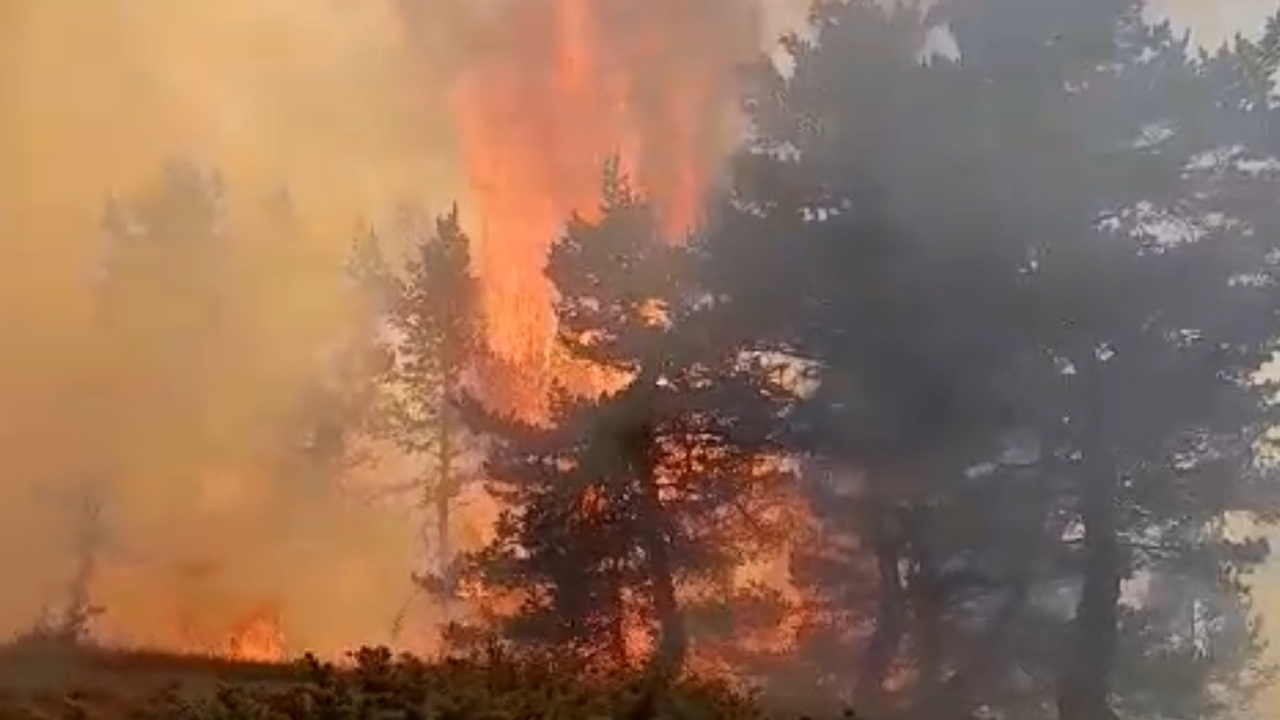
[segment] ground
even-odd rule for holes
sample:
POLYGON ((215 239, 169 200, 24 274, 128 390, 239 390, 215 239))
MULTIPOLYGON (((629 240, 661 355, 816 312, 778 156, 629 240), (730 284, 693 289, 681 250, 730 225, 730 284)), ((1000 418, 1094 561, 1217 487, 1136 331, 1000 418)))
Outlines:
POLYGON ((12 718, 46 719, 61 718, 120 718, 129 716, 157 694, 173 688, 194 696, 211 694, 222 682, 238 685, 282 684, 297 676, 292 666, 236 661, 204 656, 186 656, 155 652, 118 650, 51 643, 15 643, 0 647, 0 720, 12 718))

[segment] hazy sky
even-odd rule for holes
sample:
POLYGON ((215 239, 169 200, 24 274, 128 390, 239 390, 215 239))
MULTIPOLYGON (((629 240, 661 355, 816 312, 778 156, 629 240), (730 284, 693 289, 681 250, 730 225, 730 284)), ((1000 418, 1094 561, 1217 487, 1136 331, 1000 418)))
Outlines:
POLYGON ((1273 0, 1153 0, 1152 4, 1158 11, 1167 12, 1180 24, 1191 25, 1200 42, 1215 44, 1222 39, 1243 28, 1253 29, 1260 26, 1267 15, 1273 13, 1280 4, 1273 0))

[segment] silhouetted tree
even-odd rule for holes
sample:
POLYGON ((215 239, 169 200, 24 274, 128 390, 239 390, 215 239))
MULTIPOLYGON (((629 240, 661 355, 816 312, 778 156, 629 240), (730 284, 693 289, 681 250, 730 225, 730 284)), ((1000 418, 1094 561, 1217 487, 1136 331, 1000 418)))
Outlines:
POLYGON ((507 636, 575 647, 584 655, 626 661, 630 632, 657 634, 650 666, 660 679, 680 670, 688 654, 689 638, 681 589, 759 551, 769 542, 768 496, 783 470, 767 462, 769 424, 741 411, 769 391, 733 365, 701 354, 699 323, 690 321, 698 300, 688 280, 689 263, 682 249, 662 243, 652 211, 613 164, 606 178, 600 219, 573 218, 551 254, 547 272, 555 287, 560 341, 571 355, 611 371, 618 381, 595 398, 557 398, 550 428, 534 428, 476 411, 471 423, 493 441, 486 466, 494 494, 506 504, 493 544, 471 558, 471 573, 489 586, 513 591, 524 602, 506 626, 507 636))
POLYGON ((890 708, 880 689, 903 661, 903 643, 910 637, 929 674, 944 674, 939 618, 926 616, 926 607, 944 608, 964 591, 955 559, 969 551, 958 532, 977 519, 985 499, 957 483, 966 468, 994 454, 1005 431, 1013 429, 1012 402, 1020 362, 1018 242, 995 223, 995 200, 969 115, 975 112, 974 83, 944 58, 922 63, 920 53, 927 26, 921 13, 903 8, 887 12, 870 3, 831 4, 815 14, 815 41, 788 40, 794 71, 787 76, 767 65, 757 76, 747 104, 756 125, 756 142, 738 159, 735 188, 713 234, 709 285, 726 298, 728 321, 773 350, 794 355, 814 370, 816 386, 787 420, 796 452, 821 457, 829 473, 808 472, 810 505, 822 527, 823 541, 799 550, 793 569, 797 583, 818 586, 831 604, 823 614, 836 625, 814 633, 844 659, 824 664, 853 676, 862 702, 883 713, 890 708))
POLYGON ((387 435, 401 450, 428 461, 428 475, 420 485, 423 504, 433 510, 436 533, 434 553, 437 559, 436 572, 444 574, 454 555, 451 541, 452 507, 464 483, 461 457, 466 449, 455 405, 481 342, 478 309, 478 286, 470 271, 469 239, 460 227, 457 209, 436 219, 433 235, 417 217, 410 216, 411 254, 388 309, 387 321, 390 331, 393 362, 383 378, 388 396, 383 421, 387 435))
MULTIPOLYGON (((1200 557, 1204 565, 1180 564, 1182 584, 1208 583, 1229 595, 1240 593, 1232 578, 1262 558, 1250 545, 1233 542, 1221 526, 1237 513, 1269 516, 1276 502, 1255 462, 1259 439, 1269 420, 1264 387, 1252 382, 1277 337, 1274 281, 1275 236, 1247 229, 1262 217, 1242 218, 1217 201, 1232 183, 1201 167, 1205 156, 1221 153, 1217 117, 1187 99, 1215 95, 1168 26, 1144 23, 1139 2, 1044 6, 991 2, 959 7, 952 21, 965 63, 994 82, 991 101, 1004 110, 992 120, 1003 137, 1021 139, 996 156, 1019 213, 1011 212, 1035 266, 1029 271, 1034 343, 1059 371, 1039 373, 1045 388, 1039 433, 1066 479, 1064 500, 1081 535, 1070 565, 1082 578, 1056 703, 1062 719, 1113 717, 1112 702, 1134 712, 1140 688, 1115 686, 1121 649, 1143 638, 1123 635, 1127 607, 1144 603, 1124 598, 1123 583, 1167 569, 1168 555, 1200 557), (1002 56, 1022 41, 1019 60, 1002 56)), ((1212 698, 1207 692, 1198 699, 1202 713, 1212 698)), ((1167 705, 1147 711, 1187 712, 1167 705)), ((1128 656, 1150 658, 1148 648, 1128 656)))
MULTIPOLYGON (((1169 657, 1154 650, 1182 630, 1127 620, 1156 609, 1121 593, 1122 582, 1168 573, 1172 556, 1205 560, 1178 564, 1188 586, 1210 586, 1228 608, 1242 589, 1231 579, 1261 559, 1256 547, 1232 541, 1222 524, 1240 513, 1269 518, 1275 503, 1255 456, 1268 413, 1263 387, 1249 382, 1276 338, 1271 209, 1259 201, 1270 179, 1204 171, 1203 158, 1227 137, 1258 147, 1267 136, 1220 97, 1228 87, 1192 60, 1167 25, 1146 25, 1136 2, 941 2, 929 15, 862 2, 827 3, 814 14, 815 41, 785 40, 795 71, 757 73, 746 103, 755 125, 754 141, 736 162, 734 190, 712 233, 708 283, 737 332, 768 349, 793 354, 815 368, 816 388, 789 421, 797 451, 821 459, 831 473, 811 475, 812 507, 831 541, 795 558, 796 581, 817 586, 828 600, 827 668, 842 629, 858 652, 857 693, 881 714, 999 709, 1018 717, 1107 718, 1113 695, 1126 710, 1149 713, 1212 709, 1211 690, 1168 694, 1157 708, 1137 678, 1169 657), (960 57, 921 57, 923 42, 945 21, 960 57), (1056 588, 1082 587, 1065 624, 1052 608, 1056 588), (1172 242, 1169 227, 1195 228, 1195 241, 1172 242)), ((1198 664, 1206 679, 1257 655, 1249 633, 1222 634, 1224 665, 1198 664)))

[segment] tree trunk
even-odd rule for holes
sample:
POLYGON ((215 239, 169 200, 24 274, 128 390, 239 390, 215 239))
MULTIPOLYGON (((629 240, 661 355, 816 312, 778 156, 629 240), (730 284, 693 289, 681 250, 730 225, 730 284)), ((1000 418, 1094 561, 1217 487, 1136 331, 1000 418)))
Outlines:
POLYGON ((1110 707, 1109 699, 1118 639, 1118 606, 1121 591, 1122 561, 1118 539, 1118 482, 1113 468, 1096 457, 1084 477, 1081 500, 1084 529, 1084 579, 1073 629, 1073 652, 1064 671, 1059 698, 1059 720, 1111 720, 1117 717, 1110 707))
POLYGON ((878 578, 878 597, 874 628, 867 645, 861 665, 861 671, 856 680, 857 694, 869 712, 878 713, 884 700, 883 695, 884 687, 903 635, 907 600, 900 568, 903 548, 899 535, 893 525, 896 519, 886 516, 887 509, 872 510, 879 516, 872 519, 875 528, 874 549, 878 578))
POLYGON ((924 550, 916 550, 913 554, 914 569, 907 584, 907 588, 914 626, 914 632, 918 643, 917 660, 919 676, 919 686, 918 693, 925 697, 936 697, 942 692, 945 645, 945 615, 948 605, 948 595, 939 577, 938 569, 930 553, 924 550))
POLYGON ((647 532, 650 538, 646 543, 646 552, 650 557, 650 565, 652 574, 654 606, 660 629, 660 638, 657 650, 657 659, 672 677, 683 669, 688 643, 686 630, 676 594, 675 585, 666 542, 657 532, 647 532))
POLYGON ((1036 494, 1029 502, 1023 530, 1025 536, 1015 535, 1010 541, 1005 595, 983 637, 970 652, 954 660, 957 669, 950 677, 935 686, 937 691, 924 695, 915 718, 967 717, 974 716, 986 693, 994 689, 989 683, 995 680, 998 691, 999 680, 1009 667, 1006 656, 1020 619, 1030 597, 1036 566, 1042 560, 1051 537, 1055 543, 1065 528, 1062 520, 1046 524, 1053 494, 1052 484, 1043 482, 1043 477, 1036 477, 1032 486, 1036 494))
POLYGON ((611 608, 609 628, 610 632, 610 652, 618 669, 626 669, 630 662, 627 628, 628 610, 627 599, 624 592, 623 570, 620 560, 615 559, 611 572, 611 585, 610 592, 612 596, 613 607, 611 608))
POLYGON ((448 415, 447 401, 441 411, 442 417, 439 430, 438 475, 435 499, 437 526, 437 547, 438 569, 442 576, 446 575, 452 558, 451 535, 451 509, 456 491, 453 463, 452 420, 448 415))
POLYGON ((452 555, 450 522, 451 524, 451 514, 452 498, 442 492, 436 499, 436 505, 435 509, 437 526, 437 572, 447 581, 449 580, 452 555))
POLYGON ((447 365, 439 389, 439 413, 437 457, 437 474, 434 496, 436 523, 436 570, 447 589, 443 599, 443 610, 446 621, 452 620, 456 589, 451 567, 453 557, 451 524, 452 504, 458 491, 454 466, 455 451, 453 434, 454 426, 451 391, 456 385, 456 371, 451 365, 447 365))
POLYGON ((670 553, 667 517, 662 507, 657 478, 656 439, 654 429, 646 423, 639 430, 631 445, 633 468, 639 488, 638 506, 640 541, 648 565, 654 610, 659 626, 659 638, 654 657, 656 667, 665 677, 674 677, 683 667, 687 652, 688 638, 676 593, 673 564, 670 553))

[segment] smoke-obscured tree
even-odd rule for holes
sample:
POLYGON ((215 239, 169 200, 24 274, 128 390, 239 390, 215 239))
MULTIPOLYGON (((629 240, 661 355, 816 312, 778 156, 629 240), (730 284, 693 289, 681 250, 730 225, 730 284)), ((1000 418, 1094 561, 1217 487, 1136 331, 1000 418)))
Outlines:
POLYGON ((996 156, 1012 205, 1006 213, 1027 240, 1035 343, 1060 371, 1044 374, 1043 419, 1060 418, 1038 428, 1052 459, 1066 474, 1066 505, 1081 536, 1070 563, 1081 583, 1056 703, 1063 720, 1112 716, 1111 704, 1129 713, 1206 715, 1220 702, 1206 672, 1198 694, 1164 693, 1160 704, 1144 703, 1140 687, 1116 685, 1120 654, 1157 662, 1156 637, 1125 634, 1127 618, 1144 610, 1143 600, 1126 598, 1123 584, 1170 571, 1188 589, 1202 583, 1224 597, 1240 596, 1239 576, 1264 558, 1262 548, 1233 539, 1225 524, 1244 515, 1270 519, 1277 499, 1255 457, 1269 417, 1264 386, 1253 381, 1277 338, 1274 212, 1259 200, 1275 180, 1239 166, 1240 138, 1225 143, 1218 130, 1248 121, 1218 109, 1219 94, 1168 27, 1144 24, 1139 2, 1102 2, 1095 7, 988 2, 958 8, 952 22, 965 63, 993 84, 994 123, 1002 138, 1018 138, 1032 146, 1005 145, 996 156), (1026 47, 1015 57, 1004 56, 1021 40, 1026 47), (1251 201, 1240 205, 1242 180, 1251 201))
MULTIPOLYGON (((1145 26, 1136 3, 975 2, 942 3, 932 16, 859 2, 830 3, 815 14, 816 42, 788 39, 794 73, 761 72, 747 102, 757 136, 736 167, 735 194, 720 214, 710 282, 765 344, 817 363, 819 387, 792 421, 799 451, 820 456, 846 481, 813 483, 814 509, 830 536, 820 557, 797 556, 796 581, 818 585, 828 600, 825 667, 854 668, 860 697, 882 713, 997 710, 1016 716, 1108 717, 1111 698, 1134 713, 1208 712, 1219 689, 1185 681, 1152 704, 1149 680, 1183 628, 1149 622, 1155 607, 1121 594, 1121 582, 1169 574, 1173 557, 1201 558, 1178 565, 1186 587, 1208 587, 1245 627, 1237 576, 1261 558, 1255 546, 1233 542, 1223 526, 1238 513, 1268 515, 1274 506, 1253 457, 1266 412, 1260 387, 1246 384, 1275 337, 1266 192, 1270 181, 1196 169, 1224 127, 1249 128, 1234 112, 1222 112, 1212 85, 1166 26, 1145 26), (920 56, 931 22, 947 21, 960 57, 920 56), (1052 612, 1055 587, 1083 586, 1064 621, 1052 612), (1170 225, 1196 226, 1196 242, 1168 243, 1170 225), (853 643, 831 642, 843 625, 853 643)), ((1223 632, 1220 654, 1245 671, 1256 649, 1248 632, 1223 632)), ((1185 663, 1207 681, 1230 663, 1185 663)))
POLYGON ((937 613, 944 612, 968 569, 951 561, 976 540, 962 537, 987 502, 956 484, 965 468, 995 453, 998 441, 1011 422, 1008 411, 1017 364, 1017 240, 989 222, 995 201, 972 133, 973 84, 946 59, 921 62, 925 18, 913 9, 885 11, 869 2, 827 6, 816 17, 815 43, 788 40, 794 71, 788 76, 765 66, 747 103, 757 132, 755 143, 738 161, 734 195, 719 216, 709 283, 736 308, 737 324, 769 349, 794 355, 815 367, 818 386, 789 420, 797 452, 820 456, 831 473, 808 473, 810 504, 822 527, 823 540, 799 551, 792 570, 799 585, 820 587, 826 602, 810 635, 828 647, 819 671, 839 686, 857 685, 856 692, 873 713, 890 711, 881 687, 900 670, 908 640, 929 674, 945 671, 937 613))
POLYGON ((85 373, 67 395, 76 406, 67 416, 71 422, 88 424, 68 430, 82 441, 78 449, 95 481, 76 485, 71 500, 80 512, 73 523, 75 566, 59 613, 45 620, 36 635, 74 643, 89 639, 93 619, 105 611, 93 599, 93 588, 105 549, 103 506, 110 500, 121 462, 120 453, 125 443, 144 443, 153 448, 176 445, 194 421, 192 388, 209 375, 224 290, 219 284, 218 270, 223 266, 223 184, 218 174, 177 159, 164 165, 156 183, 133 198, 108 200, 103 218, 103 252, 91 282, 95 310, 88 331, 93 337, 85 373), (166 418, 166 424, 142 432, 125 422, 103 423, 104 418, 127 418, 131 409, 141 406, 166 418))
POLYGON ((493 494, 505 505, 492 545, 470 557, 472 577, 520 602, 501 628, 508 639, 578 649, 580 657, 627 663, 634 639, 653 636, 650 667, 666 678, 683 666, 690 648, 683 602, 686 589, 761 551, 771 542, 768 496, 783 471, 766 461, 768 423, 735 409, 750 406, 769 392, 731 362, 715 362, 700 354, 700 324, 688 321, 696 311, 696 295, 688 282, 689 263, 682 249, 663 243, 652 209, 612 164, 606 178, 599 220, 574 217, 552 251, 547 272, 555 287, 559 340, 572 356, 608 370, 618 381, 595 398, 558 397, 549 428, 538 428, 475 411, 471 423, 492 441, 486 468, 493 494))
POLYGON ((211 339, 209 331, 217 321, 219 269, 225 265, 223 244, 224 190, 220 177, 187 162, 175 161, 166 165, 158 186, 131 202, 111 201, 104 221, 108 244, 97 283, 99 328, 111 333, 136 364, 134 369, 155 382, 153 400, 178 399, 187 396, 185 379, 174 375, 193 372, 204 366, 197 362, 211 339))
POLYGON ((206 450, 200 394, 225 368, 224 334, 228 293, 225 281, 229 259, 224 186, 219 174, 183 160, 165 164, 157 183, 129 199, 114 198, 108 203, 104 220, 106 247, 95 286, 96 313, 92 330, 96 336, 94 368, 78 400, 93 406, 80 415, 99 423, 86 435, 94 445, 84 451, 95 458, 94 474, 101 479, 109 498, 121 452, 159 450, 177 456, 193 457, 206 450), (142 417, 154 422, 143 427, 128 420, 142 417), (103 418, 117 419, 104 425, 103 418))
POLYGON ((106 608, 95 602, 93 594, 94 583, 97 579, 106 537, 103 516, 104 507, 100 489, 90 486, 84 490, 76 520, 76 569, 68 585, 66 602, 61 616, 53 629, 56 637, 69 642, 83 642, 89 639, 94 619, 106 612, 106 608))
POLYGON ((107 543, 106 530, 103 518, 103 488, 88 483, 83 487, 75 488, 72 499, 77 511, 72 525, 75 529, 73 547, 75 558, 75 568, 64 589, 57 608, 47 608, 32 629, 16 637, 17 643, 76 645, 93 641, 93 622, 108 610, 94 599, 94 587, 107 543))
POLYGON ((285 424, 289 435, 281 474, 294 477, 318 489, 336 480, 349 470, 366 463, 370 458, 365 444, 379 416, 381 395, 378 380, 389 364, 389 352, 381 329, 396 292, 396 280, 385 259, 381 240, 375 232, 369 231, 354 239, 340 275, 350 300, 350 323, 323 348, 313 373, 302 386, 294 411, 285 424))
POLYGON ((452 510, 464 483, 463 457, 467 450, 461 422, 455 407, 482 339, 478 303, 478 285, 470 270, 470 240, 461 228, 456 208, 435 220, 433 232, 417 215, 409 215, 411 256, 395 286, 395 295, 389 306, 386 320, 391 340, 392 364, 383 377, 385 397, 381 421, 383 433, 402 451, 427 462, 426 475, 418 484, 423 506, 432 510, 436 532, 434 540, 435 571, 443 578, 454 556, 451 540, 452 510))

